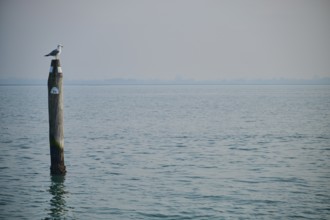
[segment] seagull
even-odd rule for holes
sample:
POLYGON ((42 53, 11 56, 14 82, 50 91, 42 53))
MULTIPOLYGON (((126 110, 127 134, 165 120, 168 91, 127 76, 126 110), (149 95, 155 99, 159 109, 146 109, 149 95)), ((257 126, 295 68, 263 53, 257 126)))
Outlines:
POLYGON ((55 49, 48 54, 44 56, 54 56, 57 60, 58 58, 58 57, 61 53, 61 48, 64 46, 60 44, 57 46, 57 49, 55 49))

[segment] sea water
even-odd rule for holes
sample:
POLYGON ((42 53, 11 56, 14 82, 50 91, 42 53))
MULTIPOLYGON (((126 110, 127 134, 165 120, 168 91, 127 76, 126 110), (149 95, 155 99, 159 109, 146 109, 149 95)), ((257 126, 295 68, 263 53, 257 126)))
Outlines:
POLYGON ((50 158, 49 154, 47 86, 0 86, 0 219, 298 219, 330 219, 330 86, 273 86, 176 85, 68 86, 64 87, 64 124, 66 177, 50 177, 50 158))

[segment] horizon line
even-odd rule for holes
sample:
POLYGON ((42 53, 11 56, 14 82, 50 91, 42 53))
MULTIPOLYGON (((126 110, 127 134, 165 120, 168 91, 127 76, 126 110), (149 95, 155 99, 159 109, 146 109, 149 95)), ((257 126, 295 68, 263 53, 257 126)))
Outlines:
MULTIPOLYGON (((91 79, 69 79, 62 81, 68 85, 330 85, 330 77, 324 77, 322 78, 300 79, 287 78, 269 79, 232 79, 210 80, 181 79, 164 80, 160 79, 134 79, 122 78, 100 79, 93 80, 91 79)), ((41 85, 46 84, 47 79, 22 79, 8 78, 6 79, 0 79, 0 85, 41 85)))

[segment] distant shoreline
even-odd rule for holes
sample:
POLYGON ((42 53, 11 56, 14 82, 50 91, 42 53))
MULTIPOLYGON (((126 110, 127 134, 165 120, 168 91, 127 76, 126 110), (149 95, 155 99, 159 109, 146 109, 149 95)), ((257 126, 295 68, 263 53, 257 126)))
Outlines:
MULTIPOLYGON (((125 79, 119 79, 97 80, 64 80, 64 84, 69 85, 330 85, 330 76, 329 78, 303 79, 284 79, 262 80, 248 80, 244 79, 230 80, 207 80, 203 81, 193 80, 184 80, 186 79, 178 80, 147 80, 125 79)), ((0 86, 21 86, 28 85, 34 86, 43 85, 47 85, 47 79, 42 80, 38 79, 37 80, 11 79, 2 79, 0 82, 0 86)))

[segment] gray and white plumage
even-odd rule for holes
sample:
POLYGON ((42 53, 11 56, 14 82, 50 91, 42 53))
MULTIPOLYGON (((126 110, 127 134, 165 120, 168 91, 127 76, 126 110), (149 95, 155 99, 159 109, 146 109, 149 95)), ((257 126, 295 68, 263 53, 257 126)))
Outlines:
POLYGON ((57 47, 57 49, 55 49, 48 54, 44 56, 54 56, 55 58, 59 58, 58 57, 61 53, 61 48, 63 47, 60 43, 57 47))

